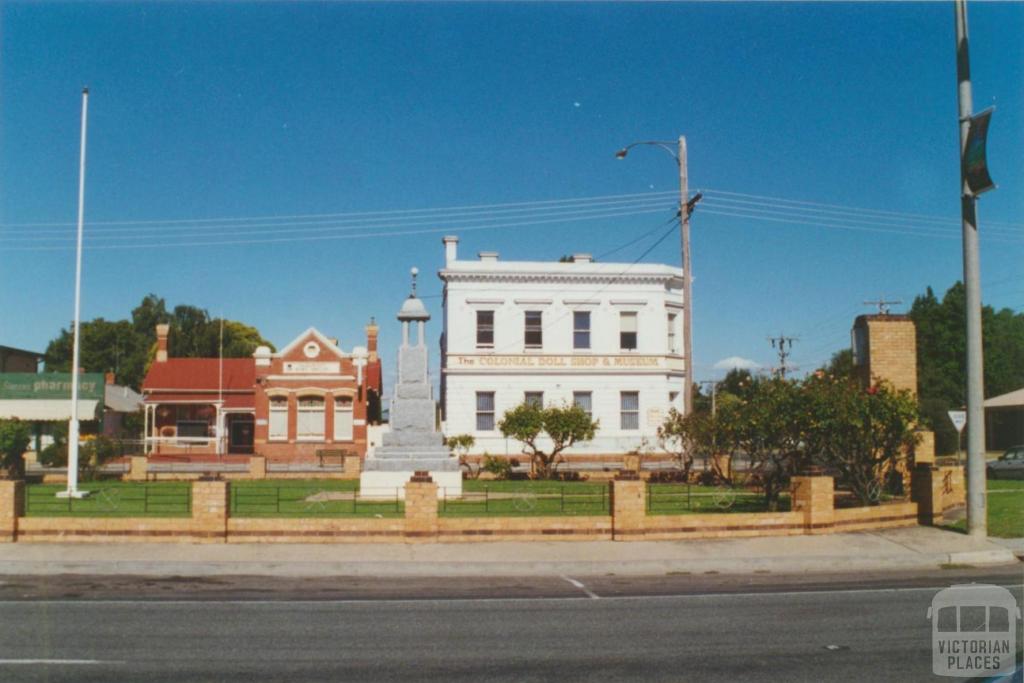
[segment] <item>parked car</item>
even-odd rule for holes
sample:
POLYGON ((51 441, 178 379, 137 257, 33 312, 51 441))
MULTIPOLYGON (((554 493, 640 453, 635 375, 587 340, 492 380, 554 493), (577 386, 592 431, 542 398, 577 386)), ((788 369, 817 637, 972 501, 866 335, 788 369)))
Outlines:
POLYGON ((987 464, 987 477, 990 479, 1024 479, 1024 445, 1011 448, 996 460, 987 464))

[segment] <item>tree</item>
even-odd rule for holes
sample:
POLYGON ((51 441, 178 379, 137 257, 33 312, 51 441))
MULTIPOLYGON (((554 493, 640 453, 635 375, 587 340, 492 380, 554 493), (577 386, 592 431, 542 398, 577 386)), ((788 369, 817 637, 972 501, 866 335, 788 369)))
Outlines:
POLYGON ((751 382, 745 399, 731 402, 719 406, 714 434, 719 445, 725 444, 732 455, 743 453, 750 459, 750 473, 763 489, 765 504, 769 510, 777 510, 780 494, 788 485, 791 476, 807 464, 803 452, 806 424, 806 413, 799 382, 777 378, 767 379, 755 378, 751 382))
POLYGON ((864 505, 877 504, 884 478, 897 472, 897 463, 917 441, 914 426, 919 418, 916 403, 908 390, 895 391, 887 382, 876 383, 865 389, 853 380, 825 376, 808 378, 803 387, 806 398, 805 408, 809 419, 805 439, 808 452, 819 462, 837 473, 841 482, 846 484, 864 505))
MULTIPOLYGON (((961 282, 956 282, 945 294, 940 302, 930 287, 913 301, 909 315, 916 325, 917 339, 919 395, 922 421, 936 432, 936 452, 949 453, 956 451, 959 436, 946 415, 948 410, 958 409, 965 405, 966 367, 965 290, 961 282)), ((989 305, 982 308, 982 326, 985 396, 989 397, 1006 393, 1024 386, 1024 313, 1015 313, 1009 309, 995 310, 989 305)))
MULTIPOLYGON (((100 318, 83 322, 80 329, 80 367, 87 372, 115 372, 118 382, 139 389, 155 353, 156 323, 171 323, 169 354, 178 357, 219 357, 221 346, 221 320, 210 318, 206 311, 190 305, 176 306, 172 314, 167 313, 165 300, 149 293, 131 313, 131 320, 110 321, 100 318)), ((227 358, 249 357, 260 344, 274 347, 261 336, 256 328, 237 321, 224 320, 223 353, 227 358)), ((47 372, 71 372, 73 338, 70 325, 48 344, 45 356, 47 372)))
POLYGON ((599 420, 591 420, 590 415, 578 406, 555 406, 544 408, 531 402, 524 403, 505 413, 498 426, 504 436, 514 438, 523 443, 523 453, 531 458, 532 475, 537 478, 553 478, 557 464, 562 460, 561 452, 577 443, 591 440, 599 427, 599 420))
POLYGON ((152 293, 143 298, 139 306, 132 310, 132 325, 136 332, 151 343, 155 342, 156 338, 155 328, 157 324, 168 323, 170 319, 164 299, 152 293))
POLYGON ((681 470, 684 478, 688 480, 697 453, 704 453, 706 463, 708 455, 713 453, 714 439, 712 435, 714 427, 714 419, 709 412, 693 412, 688 415, 684 415, 672 407, 666 418, 657 430, 657 439, 661 448, 672 456, 681 470))
POLYGON ((745 398, 749 395, 755 379, 749 370, 741 368, 732 368, 717 385, 716 390, 720 399, 722 395, 727 394, 741 398, 745 398))
POLYGON ((23 456, 31 441, 31 432, 29 423, 14 419, 9 420, 0 420, 0 464, 6 471, 9 479, 24 479, 24 463, 23 456))
POLYGON ((458 458, 460 467, 465 471, 469 479, 478 479, 481 469, 481 464, 478 463, 475 468, 467 459, 467 455, 469 451, 475 444, 475 438, 470 434, 460 434, 445 438, 444 444, 453 451, 458 458))
POLYGON ((828 364, 820 369, 829 376, 836 378, 849 379, 856 379, 857 375, 856 367, 854 361, 852 349, 848 348, 835 352, 832 356, 828 364))

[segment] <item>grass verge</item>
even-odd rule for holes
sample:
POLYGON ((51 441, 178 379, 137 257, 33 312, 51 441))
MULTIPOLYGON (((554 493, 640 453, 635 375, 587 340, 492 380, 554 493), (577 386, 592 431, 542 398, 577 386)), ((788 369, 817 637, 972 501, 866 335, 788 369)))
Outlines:
MULTIPOLYGON (((987 482, 988 532, 989 536, 1004 538, 1019 538, 1024 537, 1024 481, 1008 480, 991 480, 987 482)), ((966 519, 961 519, 948 526, 950 528, 962 532, 966 532, 966 519)))

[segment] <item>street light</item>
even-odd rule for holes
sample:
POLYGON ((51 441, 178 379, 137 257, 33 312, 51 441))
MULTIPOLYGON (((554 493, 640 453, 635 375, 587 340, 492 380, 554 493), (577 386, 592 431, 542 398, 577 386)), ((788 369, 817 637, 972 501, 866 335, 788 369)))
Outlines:
POLYGON ((632 143, 619 150, 615 155, 617 159, 625 159, 631 149, 638 146, 652 146, 660 148, 672 156, 678 166, 680 187, 679 214, 681 229, 681 243, 684 293, 683 310, 684 369, 686 383, 685 390, 684 415, 688 415, 692 409, 692 344, 691 327, 692 309, 690 235, 690 227, 689 218, 695 206, 702 198, 702 193, 697 193, 692 199, 688 198, 688 191, 686 141, 684 136, 680 136, 675 150, 671 141, 640 141, 632 143))

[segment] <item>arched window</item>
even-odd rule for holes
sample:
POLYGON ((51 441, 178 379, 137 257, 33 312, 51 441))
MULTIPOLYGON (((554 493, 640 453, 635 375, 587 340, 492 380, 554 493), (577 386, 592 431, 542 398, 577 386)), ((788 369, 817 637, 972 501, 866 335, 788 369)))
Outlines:
POLYGON ((298 398, 297 419, 297 439, 304 440, 323 440, 325 432, 325 406, 324 398, 319 396, 302 396, 298 398))
POLYGON ((269 398, 269 412, 268 439, 274 441, 283 441, 288 439, 288 398, 285 396, 274 396, 269 398))
POLYGON ((334 441, 353 441, 353 401, 351 397, 347 396, 334 396, 334 441))

